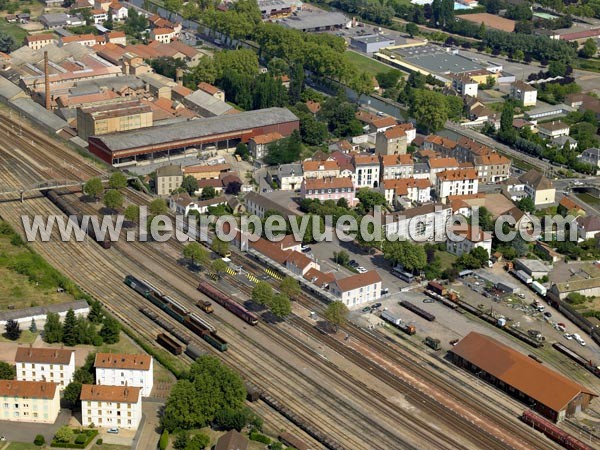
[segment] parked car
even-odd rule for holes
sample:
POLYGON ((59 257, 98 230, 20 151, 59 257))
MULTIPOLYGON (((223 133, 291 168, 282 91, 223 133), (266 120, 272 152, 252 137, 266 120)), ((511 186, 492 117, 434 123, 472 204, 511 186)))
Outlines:
POLYGON ((553 315, 549 312, 545 312, 543 313, 544 317, 549 318, 553 317, 551 316, 553 315))
POLYGON ((369 312, 371 311, 371 307, 369 306, 367 306, 363 308, 362 311, 363 312, 369 312))
POLYGON ((389 293, 389 288, 383 288, 381 291, 381 295, 385 295, 389 293))
POLYGON ((371 306, 372 309, 376 309, 381 307, 383 305, 379 302, 376 303, 372 305, 371 306))
POLYGON ((358 267, 358 263, 354 260, 350 260, 348 264, 349 266, 354 268, 358 267))
POLYGON ((361 266, 357 266, 359 267, 356 267, 356 269, 360 274, 365 273, 369 271, 365 268, 361 266))
POLYGON ((434 303, 434 300, 431 298, 424 298, 423 301, 423 303, 434 303))
POLYGON ((114 434, 118 434, 119 432, 119 428, 115 427, 111 428, 110 428, 106 431, 109 433, 114 434))
POLYGON ((571 334, 567 333, 565 333, 564 336, 567 340, 572 340, 573 338, 573 336, 571 334))
POLYGON ((307 253, 311 252, 312 248, 307 246, 305 247, 301 247, 302 254, 303 253, 307 253))

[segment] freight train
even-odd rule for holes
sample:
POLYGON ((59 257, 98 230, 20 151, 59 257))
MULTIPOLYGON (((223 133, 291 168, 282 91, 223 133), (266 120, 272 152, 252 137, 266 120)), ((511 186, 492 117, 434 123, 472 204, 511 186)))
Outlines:
POLYGON ((393 326, 410 335, 414 335, 416 333, 416 329, 414 325, 410 325, 405 323, 399 318, 397 318, 391 314, 387 311, 383 311, 381 314, 381 318, 393 325, 393 326))
POLYGON ((558 427, 552 423, 536 414, 528 410, 523 412, 522 416, 520 417, 523 422, 531 426, 544 434, 549 438, 569 450, 592 450, 592 447, 584 443, 558 427))
POLYGON ((600 367, 596 365, 592 364, 592 362, 584 358, 574 351, 570 349, 564 345, 560 343, 553 343, 552 346, 558 351, 562 353, 595 375, 595 376, 600 378, 600 367))
POLYGON ((170 297, 162 293, 150 283, 145 280, 139 280, 131 275, 127 275, 124 280, 125 284, 147 299, 179 322, 183 324, 190 330, 218 350, 222 352, 227 350, 228 346, 227 342, 217 335, 217 330, 195 314, 191 312, 178 302, 170 297))
POLYGON ((47 198, 53 203, 65 214, 81 229, 86 232, 88 236, 105 249, 111 248, 112 243, 108 233, 105 233, 104 239, 97 238, 94 228, 90 222, 86 224, 85 230, 82 227, 83 215, 81 214, 66 201, 61 196, 57 191, 53 190, 44 191, 47 198))
POLYGON ((404 300, 404 301, 399 302, 399 306, 400 305, 418 315, 430 322, 435 320, 435 316, 423 310, 412 303, 409 302, 404 300))
POLYGON ((206 282, 201 282, 196 289, 201 292, 228 310, 232 313, 246 322, 254 326, 258 324, 258 316, 248 310, 230 297, 206 282))
POLYGON ((168 335, 163 333, 157 334, 157 342, 167 349, 169 351, 175 355, 180 355, 183 351, 183 347, 168 335))

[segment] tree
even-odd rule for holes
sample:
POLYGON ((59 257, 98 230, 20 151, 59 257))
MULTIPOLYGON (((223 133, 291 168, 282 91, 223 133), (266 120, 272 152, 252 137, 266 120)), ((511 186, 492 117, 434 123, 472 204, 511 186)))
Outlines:
POLYGON ((413 100, 410 109, 410 113, 417 121, 419 128, 432 132, 442 129, 449 117, 449 114, 446 101, 445 96, 436 92, 423 89, 417 90, 413 93, 413 100))
POLYGON ((213 239, 211 246, 211 249, 216 253, 222 257, 225 257, 229 251, 229 243, 221 240, 216 236, 213 239))
POLYGON ((235 429, 241 431, 244 427, 249 421, 250 415, 250 411, 246 408, 230 409, 232 408, 226 408, 217 412, 215 416, 215 422, 219 427, 227 429, 235 429))
POLYGON ((500 140, 510 145, 515 142, 516 136, 516 131, 513 126, 514 112, 514 106, 511 101, 506 101, 503 106, 503 109, 501 114, 499 136, 500 140))
POLYGON ((238 156, 243 160, 246 161, 248 160, 250 155, 247 144, 240 142, 236 147, 235 153, 234 154, 238 156))
MULTIPOLYGON (((181 186, 190 196, 194 194, 199 188, 198 180, 194 177, 190 175, 186 175, 188 176, 185 176, 182 182, 181 186)), ((207 189, 209 188, 204 188, 207 189)), ((204 190, 203 193, 204 195, 204 190)))
POLYGON ((216 197, 216 192, 215 188, 211 186, 206 186, 208 187, 203 188, 200 198, 204 200, 212 199, 216 197))
POLYGON ((419 29, 417 25, 415 23, 409 22, 408 24, 407 22, 405 29, 406 33, 408 33, 411 38, 413 38, 419 33, 419 29))
POLYGON ((567 65, 561 60, 552 60, 549 65, 548 68, 548 75, 552 77, 563 76, 567 75, 567 65))
POLYGON ((281 282, 279 288, 281 292, 291 299, 295 298, 301 294, 301 288, 298 281, 294 277, 286 276, 281 282))
POLYGON ((102 308, 102 304, 99 301, 95 300, 91 302, 90 311, 87 318, 91 323, 98 324, 102 323, 104 317, 104 313, 102 308))
POLYGON ((272 286, 268 283, 264 281, 259 281, 255 286, 252 291, 252 299, 256 304, 268 306, 271 304, 274 295, 272 286))
POLYGON ((334 301, 329 304, 326 309, 324 315, 328 322, 334 325, 337 333, 338 328, 346 322, 349 311, 345 304, 340 301, 334 301))
POLYGON ((99 333, 103 340, 107 344, 113 344, 118 342, 120 338, 120 332, 121 328, 120 324, 117 320, 110 316, 106 316, 103 321, 102 327, 99 333))
POLYGON ((482 230, 487 231, 494 231, 494 222, 493 217, 491 213, 487 208, 482 206, 478 209, 479 217, 479 226, 482 230))
POLYGON ((168 208, 167 204, 165 200, 161 198, 157 198, 152 201, 149 206, 149 211, 152 216, 162 215, 167 214, 168 210, 168 208))
POLYGON ((270 304, 270 309, 273 314, 279 318, 284 318, 290 315, 292 311, 292 308, 290 298, 286 295, 282 293, 274 294, 270 304))
POLYGON ((67 312, 63 325, 62 341, 65 345, 69 346, 73 346, 77 344, 76 327, 76 319, 74 311, 70 308, 67 312))
POLYGON ((203 427, 214 421, 218 412, 226 409, 233 410, 243 410, 247 392, 240 375, 236 372, 222 364, 218 358, 206 355, 202 355, 190 366, 189 375, 186 379, 181 379, 175 384, 167 401, 161 419, 161 423, 164 428, 171 432, 176 429, 189 429, 203 427))
POLYGON ((114 172, 110 177, 108 183, 109 188, 119 190, 125 188, 127 185, 127 177, 121 172, 114 172))
POLYGON ((228 266, 227 265, 222 259, 218 258, 214 260, 213 260, 211 264, 211 269, 216 275, 220 277, 222 273, 224 273, 226 270, 228 266))
POLYGON ((373 210, 375 206, 386 206, 387 202, 384 195, 376 191, 369 188, 361 188, 356 195, 360 202, 362 206, 364 212, 369 212, 373 210))
POLYGON ((72 429, 67 425, 63 425, 56 431, 55 435, 55 439, 60 442, 66 443, 70 441, 72 438, 74 433, 72 429))
POLYGON ((394 265, 400 264, 408 271, 422 270, 427 265, 427 256, 425 250, 422 246, 413 244, 406 241, 388 241, 384 243, 383 249, 385 259, 389 260, 394 265))
POLYGON ((166 450, 167 447, 169 442, 169 434, 168 430, 164 429, 162 433, 159 442, 159 449, 162 450, 166 450))
POLYGON ((96 200, 101 196, 104 190, 103 184, 100 178, 95 177, 90 179, 84 184, 83 188, 83 192, 90 197, 96 200))
POLYGON ((124 212, 124 216, 126 220, 133 222, 137 222, 139 219, 140 211, 139 206, 132 204, 127 206, 124 212))
POLYGON ((517 202, 517 206, 521 211, 532 213, 536 211, 536 207, 535 204, 531 198, 527 196, 523 198, 517 202))
MULTIPOLYGON (((204 449, 210 445, 210 437, 203 433, 198 433, 193 436, 187 443, 184 450, 200 450, 204 449)), ((245 426, 245 422, 242 427, 245 426)))
POLYGON ((44 325, 44 329, 43 336, 44 341, 48 343, 56 343, 62 341, 62 325, 60 321, 59 315, 56 313, 48 313, 46 317, 46 321, 44 325))
POLYGON ((0 380, 12 380, 15 378, 16 374, 16 369, 13 365, 3 361, 0 361, 0 380))
POLYGON ((594 39, 590 38, 586 40, 586 41, 582 47, 579 51, 579 56, 583 57, 584 58, 591 58, 595 56, 598 51, 598 47, 594 39))
POLYGON ((30 325, 29 330, 31 333, 37 333, 38 330, 37 325, 34 319, 32 318, 30 325))
POLYGON ((525 56, 524 52, 522 50, 518 49, 513 53, 512 58, 517 61, 521 61, 524 60, 525 56))
POLYGON ((82 383, 73 381, 67 385, 64 391, 63 396, 63 400, 68 408, 73 410, 78 406, 79 402, 79 398, 81 394, 82 383))
POLYGON ((241 191, 242 184, 238 181, 232 181, 227 184, 227 185, 225 189, 225 193, 229 195, 238 195, 241 191))
POLYGON ((9 53, 16 49, 18 47, 15 41, 12 36, 6 33, 2 32, 0 32, 0 51, 4 53, 9 53))
POLYGON ((294 162, 299 160, 303 148, 300 133, 295 129, 290 136, 279 140, 273 143, 268 146, 267 154, 264 159, 267 164, 285 164, 294 162))
POLYGON ((490 256, 487 250, 481 247, 475 247, 470 253, 470 255, 476 259, 479 263, 479 267, 486 266, 488 261, 489 261, 490 256))
POLYGON ((183 256, 188 259, 192 259, 192 264, 196 264, 202 266, 207 265, 210 260, 210 257, 207 249, 206 249, 201 245, 197 242, 192 242, 184 247, 183 252, 183 256))
POLYGON ((116 189, 108 190, 104 196, 104 204, 108 209, 115 210, 121 207, 123 204, 124 199, 122 194, 116 189))
POLYGON ((291 68, 290 79, 290 86, 288 92, 288 96, 290 104, 295 104, 301 99, 301 95, 304 89, 304 69, 301 63, 297 63, 291 68))
POLYGON ((14 341, 18 340, 21 335, 20 325, 17 321, 10 319, 12 320, 8 320, 5 326, 5 336, 9 339, 14 341))
POLYGON ((345 266, 349 263, 350 258, 348 253, 344 250, 340 250, 339 252, 333 252, 333 257, 336 263, 345 266))

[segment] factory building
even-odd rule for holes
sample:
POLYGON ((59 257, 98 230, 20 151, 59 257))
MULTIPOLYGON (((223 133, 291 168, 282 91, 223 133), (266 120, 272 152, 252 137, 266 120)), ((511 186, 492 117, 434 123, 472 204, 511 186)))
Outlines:
POLYGON ((521 353, 510 348, 490 337, 476 332, 471 332, 456 344, 450 351, 453 362, 461 367, 477 374, 478 377, 491 383, 518 399, 542 415, 556 422, 572 416, 585 409, 593 398, 598 395, 581 385, 567 378, 521 353))
POLYGON ((77 108, 77 131, 79 136, 86 141, 91 136, 138 129, 153 126, 153 117, 152 108, 148 105, 143 103, 138 99, 133 100, 112 102, 95 106, 77 108))
POLYGON ((190 152, 196 153, 204 149, 227 148, 235 148, 239 142, 247 143, 250 138, 263 134, 277 132, 285 137, 291 135, 293 131, 299 129, 299 119, 286 108, 268 108, 265 109, 174 123, 156 127, 89 137, 89 150, 103 160, 116 166, 134 165, 138 162, 166 158, 172 159, 181 157, 190 152))

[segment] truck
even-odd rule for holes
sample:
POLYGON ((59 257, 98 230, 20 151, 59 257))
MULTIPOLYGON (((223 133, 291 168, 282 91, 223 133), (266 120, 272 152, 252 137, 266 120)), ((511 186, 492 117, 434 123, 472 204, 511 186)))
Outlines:
POLYGON ((532 277, 522 270, 517 270, 519 271, 514 272, 515 276, 520 279, 523 283, 528 284, 532 284, 533 281, 532 277))
POLYGON ((387 311, 383 311, 381 314, 381 318, 390 323, 396 326, 401 324, 402 320, 401 319, 396 317, 387 311))
POLYGON ((545 297, 547 293, 547 288, 540 283, 534 280, 531 284, 531 289, 533 290, 540 295, 540 296, 545 297))

